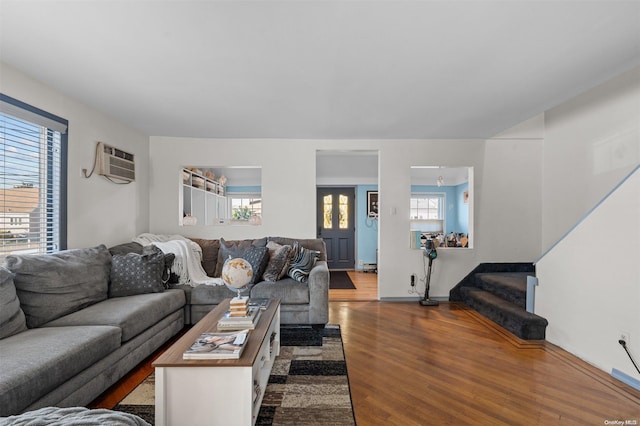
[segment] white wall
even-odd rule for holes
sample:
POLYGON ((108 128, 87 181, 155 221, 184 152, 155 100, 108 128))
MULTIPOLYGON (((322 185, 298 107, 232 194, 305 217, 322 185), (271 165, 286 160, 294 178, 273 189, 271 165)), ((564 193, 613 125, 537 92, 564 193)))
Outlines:
POLYGON ((640 257, 640 170, 633 175, 618 188, 565 238, 538 262, 536 269, 539 283, 536 293, 536 313, 546 318, 549 322, 546 335, 548 341, 557 345, 608 372, 615 368, 640 381, 640 377, 618 342, 620 332, 630 333, 629 351, 634 355, 640 354, 640 276, 637 262, 640 257))
POLYGON ((640 66, 558 106, 545 113, 544 169, 542 218, 542 243, 545 250, 552 245, 625 177, 640 161, 640 66))
POLYGON ((72 99, 68 98, 5 64, 0 64, 0 91, 7 95, 68 120, 69 121, 68 148, 68 248, 74 248, 92 246, 103 242, 107 246, 122 242, 130 241, 133 236, 148 230, 149 211, 148 206, 148 137, 127 127, 97 111, 72 99), (96 141, 105 142, 135 154, 136 162, 136 182, 126 185, 115 185, 96 175, 89 179, 81 178, 80 172, 81 168, 92 169, 96 141))
POLYGON ((316 150, 374 150, 379 152, 379 175, 380 206, 379 229, 379 296, 384 299, 409 298, 409 277, 413 273, 423 276, 422 253, 409 248, 409 232, 410 166, 421 165, 474 166, 477 196, 475 214, 477 236, 474 249, 441 250, 433 269, 431 297, 448 297, 449 290, 481 261, 533 261, 540 253, 540 231, 538 223, 529 213, 528 206, 540 204, 540 141, 523 138, 491 141, 467 140, 236 140, 150 137, 150 232, 177 234, 196 237, 236 239, 260 237, 269 235, 313 238, 316 234, 316 150), (224 166, 245 165, 262 167, 263 222, 261 226, 206 226, 179 227, 179 168, 186 165, 203 166, 224 166), (505 223, 506 216, 515 218, 505 223))
POLYGON ((544 151, 542 240, 545 251, 553 246, 564 234, 577 225, 573 231, 538 262, 536 269, 540 284, 536 293, 536 312, 549 320, 546 339, 608 372, 614 367, 638 378, 618 342, 618 331, 631 332, 631 353, 640 354, 640 275, 638 269, 640 230, 640 189, 637 175, 620 188, 581 223, 586 214, 623 180, 640 162, 640 68, 636 68, 547 112, 544 151))
POLYGON ((477 209, 476 233, 482 248, 487 244, 491 250, 483 250, 479 262, 515 262, 532 261, 538 257, 541 252, 541 232, 542 186, 541 182, 543 138, 544 132, 543 114, 524 122, 486 141, 484 164, 484 171, 481 182, 476 182, 477 209))

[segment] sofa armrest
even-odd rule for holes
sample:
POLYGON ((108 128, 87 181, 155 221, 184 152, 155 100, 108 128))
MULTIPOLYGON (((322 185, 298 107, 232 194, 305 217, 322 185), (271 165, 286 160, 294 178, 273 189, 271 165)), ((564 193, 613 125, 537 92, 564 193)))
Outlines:
POLYGON ((329 320, 329 312, 328 308, 329 298, 329 271, 326 261, 318 261, 310 272, 308 280, 310 301, 309 305, 309 324, 326 324, 329 320))

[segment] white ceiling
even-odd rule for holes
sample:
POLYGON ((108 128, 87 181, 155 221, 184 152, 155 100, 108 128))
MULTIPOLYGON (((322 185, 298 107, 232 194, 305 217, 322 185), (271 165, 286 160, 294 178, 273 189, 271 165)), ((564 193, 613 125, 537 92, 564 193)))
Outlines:
POLYGON ((114 0, 110 1, 0 0, 0 60, 36 79, 147 134, 161 136, 291 138, 486 138, 494 135, 608 79, 640 63, 640 1, 355 1, 224 1, 114 0))

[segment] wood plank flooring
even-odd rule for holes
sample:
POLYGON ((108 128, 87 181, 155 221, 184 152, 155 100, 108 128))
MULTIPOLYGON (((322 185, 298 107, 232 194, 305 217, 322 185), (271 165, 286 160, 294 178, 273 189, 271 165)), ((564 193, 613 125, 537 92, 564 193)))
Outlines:
POLYGON ((346 271, 357 289, 335 289, 329 290, 329 301, 370 301, 378 299, 377 278, 377 274, 373 273, 349 270, 351 271, 346 271))
POLYGON ((463 305, 442 302, 438 307, 422 307, 416 302, 331 302, 330 307, 330 321, 341 325, 342 333, 356 419, 359 425, 602 425, 608 420, 637 421, 640 425, 640 393, 555 346, 545 342, 524 342, 463 305))
MULTIPOLYGON (((524 342, 473 311, 457 303, 442 303, 437 307, 422 307, 416 302, 332 301, 330 305, 330 322, 341 326, 354 409, 358 425, 604 425, 606 421, 630 421, 627 425, 640 424, 640 393, 548 342, 524 342)), ((150 370, 151 358, 130 375, 91 406, 110 408, 126 395, 150 370)))

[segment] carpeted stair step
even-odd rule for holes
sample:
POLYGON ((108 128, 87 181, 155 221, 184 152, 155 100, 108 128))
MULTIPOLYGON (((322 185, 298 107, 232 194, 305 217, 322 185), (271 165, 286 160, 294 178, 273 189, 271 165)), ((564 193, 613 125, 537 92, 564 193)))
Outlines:
POLYGON ((527 276, 534 274, 523 272, 501 272, 499 273, 479 273, 475 275, 476 286, 484 290, 510 302, 524 309, 526 308, 527 276))
POLYGON ((461 290, 463 297, 464 303, 522 339, 527 340, 544 340, 546 327, 548 324, 547 320, 537 315, 528 312, 524 309, 491 293, 481 289, 473 287, 463 287, 461 290))

